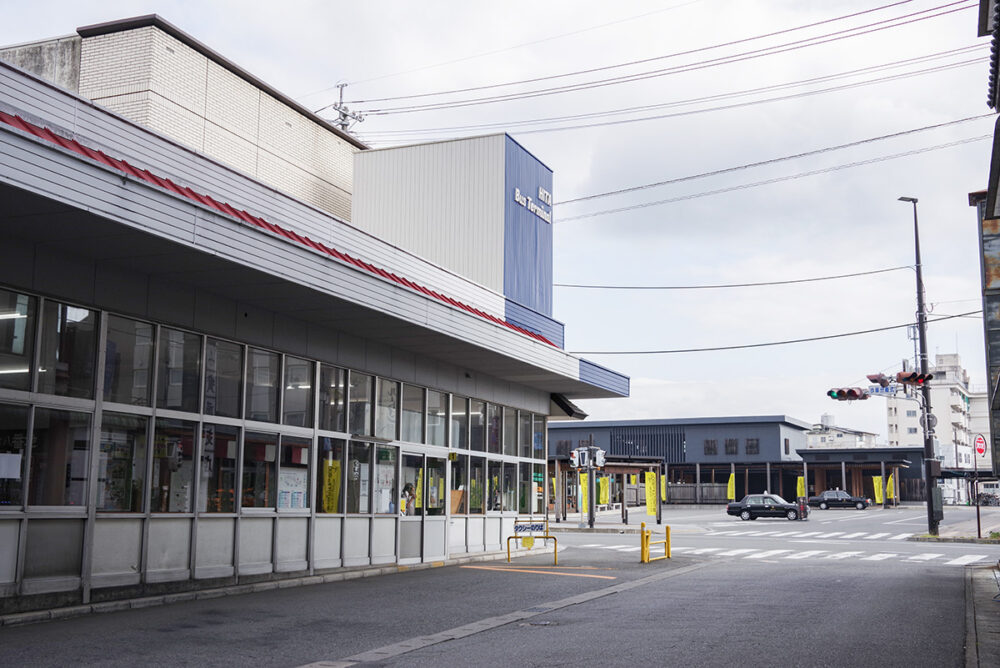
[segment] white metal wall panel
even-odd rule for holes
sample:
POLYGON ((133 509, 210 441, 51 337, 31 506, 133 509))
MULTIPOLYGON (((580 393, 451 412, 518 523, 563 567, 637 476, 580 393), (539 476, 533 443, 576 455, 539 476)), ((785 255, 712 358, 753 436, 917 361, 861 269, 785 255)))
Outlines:
POLYGON ((190 576, 190 555, 191 519, 187 518, 156 518, 149 520, 146 577, 148 581, 187 580, 190 576))
POLYGON ((272 572, 274 518, 269 517, 262 518, 241 517, 239 531, 239 574, 252 574, 272 572))
POLYGON ((125 574, 133 576, 137 583, 139 578, 143 519, 132 519, 110 518, 95 521, 91 569, 96 581, 103 575, 118 575, 125 574))
POLYGON ((504 207, 504 134, 490 136, 355 153, 355 185, 353 223, 360 228, 502 294, 503 289, 504 207))
POLYGON ((309 567, 307 557, 308 517, 297 517, 293 518, 278 518, 277 560, 276 571, 291 571, 304 570, 309 567))
MULTIPOLYGON (((196 190, 347 253, 501 317, 505 309, 505 301, 501 292, 447 270, 261 183, 95 105, 49 84, 5 63, 0 63, 0 109, 69 135, 87 145, 196 190)), ((296 270, 293 265, 284 269, 289 276, 296 270)), ((502 238, 497 262, 502 263, 502 238)), ((502 236, 502 219, 499 229, 502 236)))
POLYGON ((234 531, 236 519, 230 518, 203 518, 198 519, 196 535, 196 578, 210 578, 230 576, 234 573, 233 561, 234 549, 234 531))
POLYGON ((9 583, 15 581, 19 538, 20 519, 0 521, 0 583, 9 583))
POLYGON ((329 517, 317 516, 315 520, 313 566, 318 569, 339 567, 342 563, 341 556, 341 519, 336 517, 329 517))

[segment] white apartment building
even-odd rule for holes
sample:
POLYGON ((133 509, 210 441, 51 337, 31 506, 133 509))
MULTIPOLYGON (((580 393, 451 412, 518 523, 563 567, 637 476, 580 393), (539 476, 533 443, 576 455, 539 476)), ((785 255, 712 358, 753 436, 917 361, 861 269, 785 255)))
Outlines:
MULTIPOLYGON (((989 440, 988 418, 985 391, 975 392, 970 388, 968 374, 962 366, 959 354, 938 354, 930 371, 934 376, 931 382, 931 412, 938 419, 934 431, 934 453, 945 470, 971 471, 976 467, 974 444, 976 434, 981 433, 989 440)), ((901 395, 887 398, 887 423, 889 446, 923 446, 923 430, 920 423, 921 409, 916 392, 910 392, 910 399, 901 395)), ((964 481, 957 479, 945 479, 943 483, 944 499, 946 503, 966 503, 969 498, 969 491, 964 481)), ((987 470, 990 466, 988 454, 978 462, 981 469, 987 470)))
POLYGON ((835 425, 835 416, 828 414, 822 414, 820 423, 814 425, 812 429, 806 432, 807 440, 807 448, 853 448, 876 447, 876 434, 852 429, 835 425))

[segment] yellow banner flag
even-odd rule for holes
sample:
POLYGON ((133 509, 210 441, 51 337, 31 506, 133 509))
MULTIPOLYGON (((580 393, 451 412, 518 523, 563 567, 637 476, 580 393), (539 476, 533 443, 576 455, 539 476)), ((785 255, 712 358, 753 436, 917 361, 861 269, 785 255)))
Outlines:
POLYGON ((666 502, 667 500, 667 490, 666 479, 665 475, 660 475, 661 485, 661 501, 666 502))
POLYGON ((805 488, 805 482, 803 477, 799 476, 797 479, 796 491, 797 497, 806 497, 805 488))
POLYGON ((630 484, 635 485, 637 484, 637 478, 636 474, 631 474, 630 477, 630 484))
POLYGON ((874 490, 875 504, 883 504, 882 476, 872 476, 874 490))
POLYGON ((555 497, 556 495, 556 479, 557 478, 553 477, 551 478, 551 482, 552 496, 555 497))
POLYGON ((727 499, 731 501, 735 501, 735 474, 731 473, 728 480, 727 489, 727 499))
POLYGON ((645 476, 645 488, 647 515, 655 516, 657 508, 656 487, 656 477, 654 473, 647 472, 645 476))
POLYGON ((323 498, 323 512, 332 513, 337 513, 339 510, 339 502, 341 483, 341 463, 337 460, 331 461, 323 460, 323 488, 322 492, 323 498))
POLYGON ((585 512, 589 511, 589 500, 588 493, 589 489, 588 480, 588 474, 582 472, 579 476, 580 483, 581 505, 581 512, 585 512))
POLYGON ((610 504, 610 478, 602 477, 599 481, 600 488, 599 495, 599 503, 605 505, 610 504))
POLYGON ((894 486, 894 481, 893 476, 894 475, 890 474, 887 479, 886 492, 886 497, 889 499, 895 499, 894 486))

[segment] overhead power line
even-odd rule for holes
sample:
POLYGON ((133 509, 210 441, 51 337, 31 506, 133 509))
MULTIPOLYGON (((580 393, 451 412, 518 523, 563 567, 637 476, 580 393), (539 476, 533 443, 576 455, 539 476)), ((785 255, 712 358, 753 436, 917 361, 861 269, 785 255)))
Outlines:
POLYGON ((750 283, 728 284, 687 285, 669 286, 613 285, 596 285, 553 283, 554 287, 593 289, 622 290, 691 290, 741 288, 783 285, 832 280, 890 272, 913 268, 909 265, 869 271, 821 277, 750 283))
MULTIPOLYGON (((689 106, 706 102, 714 102, 811 85, 894 69, 909 65, 987 50, 989 45, 983 43, 881 64, 794 81, 668 102, 561 116, 430 128, 416 128, 374 131, 362 133, 365 138, 385 138, 459 132, 484 131, 498 129, 510 130, 517 127, 551 124, 624 115, 661 109, 689 106)), ((984 57, 871 79, 855 85, 868 85, 935 72, 985 61, 984 57)), ((755 101, 748 104, 757 104, 780 100, 789 99, 790 96, 755 101)), ((713 107, 688 113, 703 113, 725 109, 729 107, 713 107)), ((669 116, 655 116, 628 120, 628 122, 654 120, 669 116)), ((598 126, 603 124, 589 124, 556 129, 573 129, 598 126)), ((815 92, 841 91, 844 87, 832 87, 815 92)))
POLYGON ((571 77, 634 66, 671 58, 694 54, 777 36, 880 11, 911 2, 913 0, 904 0, 878 7, 773 32, 659 56, 599 67, 558 74, 506 82, 409 95, 353 100, 348 104, 362 104, 420 98, 479 91, 571 77))
POLYGON ((561 223, 634 210, 694 199, 802 178, 880 162, 942 149, 949 148, 969 143, 988 140, 993 138, 991 134, 987 134, 938 145, 873 158, 775 178, 723 188, 628 206, 594 212, 558 219, 554 222, 561 223))
POLYGON ((973 121, 994 117, 992 113, 988 113, 902 131, 808 151, 701 173, 635 186, 555 202, 554 206, 558 206, 623 194, 710 177, 822 154, 909 135, 973 121))
MULTIPOLYGON (((453 101, 384 108, 364 109, 365 116, 373 116, 457 108, 532 98, 622 84, 745 61, 820 45, 869 34, 974 8, 975 4, 954 8, 958 4, 966 3, 970 0, 960 0, 949 4, 903 16, 857 27, 755 50, 697 62, 615 77, 527 91, 453 101)), ((351 104, 360 104, 362 100, 351 104)))
MULTIPOLYGON (((709 352, 769 347, 843 338, 892 330, 915 326, 916 322, 837 334, 763 343, 697 348, 635 351, 570 351, 575 355, 652 355, 709 352)), ((960 314, 940 317, 927 320, 928 324, 983 313, 979 310, 960 314)))

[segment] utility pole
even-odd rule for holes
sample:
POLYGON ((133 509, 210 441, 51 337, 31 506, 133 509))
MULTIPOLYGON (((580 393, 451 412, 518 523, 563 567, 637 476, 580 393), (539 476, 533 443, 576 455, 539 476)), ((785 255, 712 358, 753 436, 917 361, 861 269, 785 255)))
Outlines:
MULTIPOLYGON (((927 383, 922 383, 923 409, 924 463, 924 471, 927 499, 928 534, 936 537, 939 532, 938 520, 934 508, 934 491, 936 487, 936 479, 932 475, 932 461, 936 462, 933 445, 933 428, 930 423, 931 417, 931 399, 930 388, 927 383)), ((913 213, 917 306, 917 322, 919 345, 919 373, 924 375, 928 374, 928 367, 926 333, 926 315, 924 301, 924 290, 920 252, 917 210, 917 198, 907 197, 899 197, 899 201, 912 203, 913 213)))

